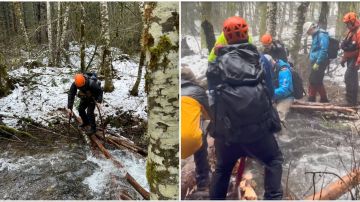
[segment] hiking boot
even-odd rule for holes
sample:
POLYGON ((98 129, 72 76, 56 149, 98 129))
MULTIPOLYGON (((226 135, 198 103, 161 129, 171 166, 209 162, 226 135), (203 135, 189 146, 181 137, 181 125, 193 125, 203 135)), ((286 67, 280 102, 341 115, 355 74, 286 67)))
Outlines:
POLYGON ((96 128, 92 128, 85 133, 88 135, 92 135, 96 133, 96 128))
POLYGON ((308 98, 308 102, 316 102, 316 97, 314 96, 309 96, 308 98))
POLYGON ((325 97, 326 98, 321 98, 320 101, 320 103, 329 103, 329 100, 325 97))

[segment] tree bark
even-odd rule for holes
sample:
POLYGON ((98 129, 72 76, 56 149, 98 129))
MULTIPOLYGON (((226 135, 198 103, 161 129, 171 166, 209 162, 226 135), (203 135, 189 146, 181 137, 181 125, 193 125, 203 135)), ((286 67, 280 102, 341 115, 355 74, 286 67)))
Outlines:
POLYGON ((81 12, 80 30, 80 43, 81 45, 80 50, 81 70, 81 72, 85 73, 86 69, 85 62, 85 9, 83 5, 83 2, 80 2, 81 12))
POLYGON ((309 6, 309 2, 301 2, 297 9, 297 16, 296 27, 294 33, 292 42, 291 46, 291 50, 290 53, 295 65, 297 64, 298 53, 300 49, 301 40, 303 29, 303 24, 305 23, 305 19, 308 6, 309 6))
POLYGON ((57 31, 56 36, 56 48, 57 46, 56 53, 56 66, 59 66, 60 54, 60 44, 61 28, 61 2, 57 2, 57 24, 56 33, 57 31))
POLYGON ((56 62, 57 64, 55 65, 60 66, 61 64, 61 57, 63 52, 64 54, 63 48, 64 50, 65 38, 66 40, 67 29, 69 18, 70 3, 66 3, 64 15, 62 27, 61 37, 60 37, 57 49, 57 55, 56 62))
POLYGON ((265 2, 259 2, 260 6, 259 5, 260 20, 259 35, 260 37, 266 33, 267 13, 267 3, 265 2))
POLYGON ((20 2, 15 2, 13 3, 15 10, 15 15, 19 22, 19 24, 22 34, 23 34, 26 48, 26 52, 27 51, 29 52, 29 56, 31 55, 30 52, 31 51, 29 39, 24 22, 22 8, 22 3, 20 2))
POLYGON ((213 26, 206 18, 201 24, 202 29, 204 33, 206 41, 206 45, 209 52, 210 53, 214 45, 216 40, 215 37, 213 26))
POLYGON ((267 21, 268 19, 267 26, 267 32, 275 39, 277 35, 276 31, 277 23, 277 2, 272 2, 267 4, 269 4, 267 15, 267 21))
POLYGON ((110 40, 109 19, 108 11, 107 2, 100 2, 101 17, 102 33, 102 38, 104 42, 102 58, 101 67, 103 74, 104 72, 105 80, 104 91, 107 92, 111 92, 114 90, 114 86, 112 82, 111 69, 111 61, 110 40))
POLYGON ((151 192, 150 199, 155 200, 178 200, 179 170, 179 156, 178 117, 179 113, 178 92, 179 85, 178 74, 179 20, 179 10, 177 2, 160 2, 158 3, 146 2, 144 13, 146 21, 149 21, 149 31, 144 39, 146 51, 147 74, 146 79, 146 91, 148 95, 148 126, 147 133, 150 139, 148 150, 148 154, 146 170, 147 179, 149 183, 151 192))
POLYGON ((54 65, 54 51, 53 42, 52 27, 51 10, 51 5, 49 1, 47 1, 47 25, 48 39, 49 57, 48 66, 50 66, 54 65))
POLYGON ((321 9, 319 18, 318 23, 320 27, 321 28, 325 30, 327 29, 327 20, 329 13, 329 3, 327 2, 322 2, 321 5, 321 9))

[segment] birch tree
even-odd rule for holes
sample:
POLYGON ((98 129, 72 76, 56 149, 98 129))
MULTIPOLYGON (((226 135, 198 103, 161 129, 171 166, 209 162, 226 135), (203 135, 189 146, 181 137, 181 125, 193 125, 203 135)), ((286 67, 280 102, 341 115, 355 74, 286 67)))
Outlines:
POLYGON ((107 92, 111 92, 114 90, 114 86, 112 82, 111 69, 111 61, 110 40, 109 19, 109 17, 107 3, 107 2, 102 1, 104 2, 100 2, 101 19, 102 31, 102 38, 104 43, 103 48, 101 67, 103 74, 104 72, 105 80, 104 91, 107 92))
POLYGON ((47 1, 47 25, 48 39, 49 57, 48 66, 52 66, 54 63, 54 51, 53 42, 52 27, 51 10, 51 5, 49 1, 47 1))
POLYGON ((61 62, 61 58, 63 51, 65 40, 67 32, 67 28, 69 19, 69 15, 70 5, 69 3, 66 3, 65 8, 64 16, 63 20, 61 36, 58 44, 57 51, 57 56, 56 60, 57 66, 59 66, 61 62))
POLYGON ((19 22, 20 29, 24 37, 25 45, 26 45, 26 49, 29 53, 31 51, 30 46, 29 38, 27 33, 23 17, 23 14, 21 2, 15 2, 13 3, 15 10, 15 15, 19 22))
POLYGON ((179 27, 178 2, 160 2, 156 3, 148 2, 145 5, 144 15, 149 28, 148 32, 144 37, 144 44, 146 52, 146 91, 148 95, 148 127, 147 132, 150 138, 148 150, 148 154, 146 170, 147 179, 150 186, 151 200, 178 200, 179 168, 179 140, 178 129, 179 105, 178 101, 179 91, 178 69, 179 27))
POLYGON ((267 21, 268 19, 267 26, 267 32, 270 33, 273 38, 277 37, 276 36, 277 17, 277 2, 270 2, 269 5, 267 15, 267 21))
POLYGON ((303 32, 303 26, 305 22, 306 14, 308 8, 310 3, 308 2, 302 2, 299 6, 298 5, 296 17, 297 16, 296 26, 294 32, 294 34, 292 38, 293 39, 291 45, 291 51, 290 49, 291 56, 294 62, 294 64, 297 64, 297 59, 300 48, 301 43, 301 39, 303 32))

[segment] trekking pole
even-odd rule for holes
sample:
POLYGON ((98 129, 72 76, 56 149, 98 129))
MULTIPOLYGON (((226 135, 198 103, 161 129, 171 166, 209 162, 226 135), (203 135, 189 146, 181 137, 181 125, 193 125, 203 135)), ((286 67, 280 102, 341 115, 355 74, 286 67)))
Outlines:
POLYGON ((103 123, 103 119, 101 114, 100 109, 96 103, 96 101, 94 97, 93 99, 95 103, 96 107, 98 110, 99 115, 102 128, 103 133, 103 137, 106 142, 105 133, 105 127, 103 123))

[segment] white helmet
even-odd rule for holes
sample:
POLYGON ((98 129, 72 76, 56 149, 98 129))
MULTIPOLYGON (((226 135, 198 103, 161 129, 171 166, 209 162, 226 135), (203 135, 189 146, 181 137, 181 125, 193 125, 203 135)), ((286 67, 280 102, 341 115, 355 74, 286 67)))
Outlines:
POLYGON ((304 22, 303 29, 303 35, 308 34, 306 33, 310 30, 309 29, 317 26, 315 23, 311 22, 306 22, 305 24, 304 22))

